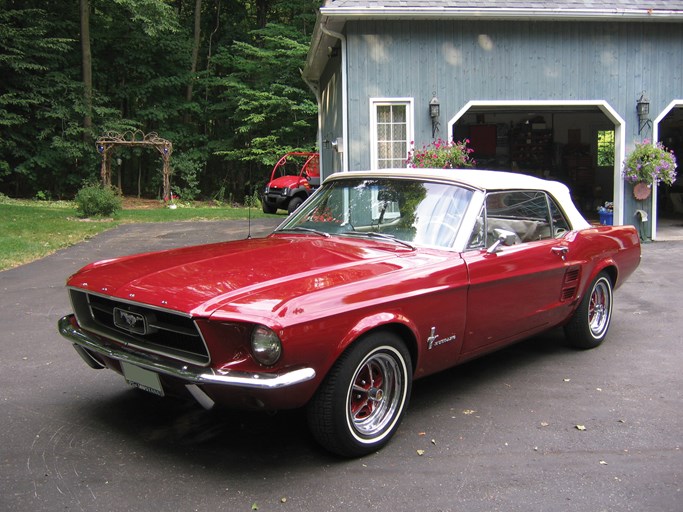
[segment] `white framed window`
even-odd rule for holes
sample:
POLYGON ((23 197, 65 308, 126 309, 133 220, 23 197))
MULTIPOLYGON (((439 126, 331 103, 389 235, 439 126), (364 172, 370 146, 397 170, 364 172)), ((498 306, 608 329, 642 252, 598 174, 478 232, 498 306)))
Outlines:
POLYGON ((370 102, 371 158, 371 169, 398 168, 407 167, 406 161, 413 136, 413 98, 371 98, 370 102))

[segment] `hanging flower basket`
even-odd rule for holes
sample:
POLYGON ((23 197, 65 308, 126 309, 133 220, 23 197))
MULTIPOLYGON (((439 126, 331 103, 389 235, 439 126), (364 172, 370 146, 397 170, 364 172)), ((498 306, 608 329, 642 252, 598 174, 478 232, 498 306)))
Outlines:
POLYGON ((649 140, 645 140, 641 143, 636 143, 635 148, 627 157, 623 164, 623 176, 626 182, 634 184, 633 194, 636 199, 641 200, 647 199, 651 195, 652 186, 662 183, 672 185, 677 175, 676 171, 677 163, 674 153, 662 145, 661 141, 653 145, 649 140))

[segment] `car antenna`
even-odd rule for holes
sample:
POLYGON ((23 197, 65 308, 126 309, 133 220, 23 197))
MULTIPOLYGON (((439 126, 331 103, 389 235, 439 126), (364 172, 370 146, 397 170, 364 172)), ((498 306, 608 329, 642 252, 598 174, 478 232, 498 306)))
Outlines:
MULTIPOLYGON (((246 198, 248 206, 248 231, 246 239, 248 240, 252 238, 251 233, 251 210, 253 199, 253 193, 248 197, 246 198)), ((252 179, 252 170, 250 164, 249 169, 249 190, 250 192, 253 186, 252 179)))

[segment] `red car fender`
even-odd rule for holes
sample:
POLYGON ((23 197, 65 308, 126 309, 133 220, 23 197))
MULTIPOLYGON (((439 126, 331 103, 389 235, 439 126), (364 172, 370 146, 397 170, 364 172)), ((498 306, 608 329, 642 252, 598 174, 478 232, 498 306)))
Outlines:
POLYGON ((413 360, 413 368, 417 368, 417 359, 419 356, 419 336, 417 326, 408 318, 398 313, 392 312, 378 312, 362 318, 347 332, 338 345, 338 354, 342 353, 361 337, 369 332, 377 329, 386 328, 403 331, 399 334, 404 334, 409 331, 411 339, 405 339, 407 348, 415 360, 413 360))

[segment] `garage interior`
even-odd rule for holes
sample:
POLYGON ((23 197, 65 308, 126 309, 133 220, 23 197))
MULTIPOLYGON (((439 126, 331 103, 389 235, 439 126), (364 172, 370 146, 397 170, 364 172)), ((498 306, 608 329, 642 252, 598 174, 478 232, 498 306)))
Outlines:
MULTIPOLYGON (((577 206, 588 220, 598 220, 598 207, 613 201, 614 185, 614 124, 597 106, 507 107, 486 107, 478 106, 471 109, 454 124, 452 137, 456 140, 469 139, 478 168, 516 171, 562 182, 569 186, 577 206)), ((683 106, 672 110, 659 124, 659 137, 668 148, 683 156, 683 106)), ((679 178, 673 187, 659 187, 658 216, 683 218, 683 179, 679 178)), ((646 127, 651 137, 652 127, 646 127)))
POLYGON ((496 107, 475 107, 460 118, 454 126, 454 140, 469 139, 477 167, 498 170, 510 170, 562 182, 569 186, 576 204, 587 219, 598 220, 598 207, 613 201, 614 145, 614 124, 596 106, 582 107, 523 108, 517 107, 504 108, 496 107), (601 156, 611 152, 611 158, 598 158, 598 145, 608 145, 601 152, 601 156))

